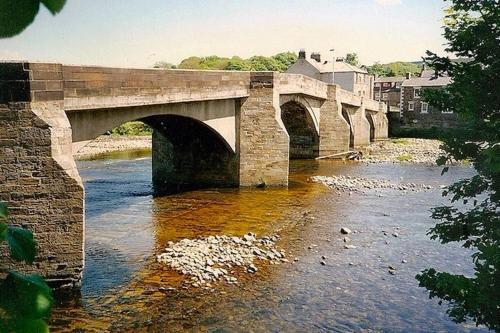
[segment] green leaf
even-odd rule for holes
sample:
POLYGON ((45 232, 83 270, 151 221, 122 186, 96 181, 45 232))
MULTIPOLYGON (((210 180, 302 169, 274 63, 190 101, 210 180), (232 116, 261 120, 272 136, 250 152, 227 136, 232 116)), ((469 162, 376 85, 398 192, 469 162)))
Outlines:
POLYGON ((7 233, 7 239, 9 246, 10 250, 10 254, 13 259, 19 261, 25 261, 29 264, 33 263, 36 253, 36 244, 33 238, 33 234, 28 230, 22 228, 14 227, 9 227, 7 233))
POLYGON ((0 202, 0 220, 2 219, 6 219, 8 216, 8 208, 6 203, 2 202, 0 202))
POLYGON ((41 319, 23 319, 16 322, 11 325, 14 333, 49 333, 49 328, 45 321, 41 319))
POLYGON ((8 228, 7 224, 3 222, 0 222, 0 242, 2 242, 6 240, 8 228))
POLYGON ((39 10, 39 0, 0 0, 0 38, 12 37, 20 33, 28 26, 32 23, 39 10))
POLYGON ((64 6, 66 1, 67 0, 41 0, 41 1, 46 8, 54 15, 60 12, 64 6))
POLYGON ((29 319, 36 320, 48 317, 54 301, 50 287, 46 284, 42 277, 38 275, 23 275, 10 271, 5 280, 0 283, 0 307, 8 313, 12 317, 22 319, 29 319))

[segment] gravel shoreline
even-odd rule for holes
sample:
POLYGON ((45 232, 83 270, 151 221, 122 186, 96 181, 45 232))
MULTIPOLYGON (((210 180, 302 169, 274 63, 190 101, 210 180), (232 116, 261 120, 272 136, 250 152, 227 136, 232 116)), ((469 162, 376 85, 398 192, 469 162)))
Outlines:
POLYGON ((445 153, 441 148, 442 142, 438 140, 407 138, 399 138, 385 141, 377 142, 370 144, 366 149, 367 154, 363 157, 362 161, 366 163, 390 163, 413 164, 436 165, 436 160, 445 153))
POLYGON ((74 154, 75 159, 83 159, 117 151, 136 150, 140 150, 151 149, 152 141, 151 136, 126 136, 104 135, 90 142, 74 154))
POLYGON ((194 287, 203 287, 212 288, 212 283, 223 280, 230 284, 238 284, 234 269, 242 266, 249 275, 257 272, 256 260, 268 261, 273 264, 287 262, 284 250, 278 251, 274 243, 279 239, 278 235, 257 238, 254 233, 248 233, 242 237, 218 235, 195 239, 183 239, 177 242, 169 242, 163 253, 157 256, 158 261, 186 276, 190 277, 188 284, 194 287))

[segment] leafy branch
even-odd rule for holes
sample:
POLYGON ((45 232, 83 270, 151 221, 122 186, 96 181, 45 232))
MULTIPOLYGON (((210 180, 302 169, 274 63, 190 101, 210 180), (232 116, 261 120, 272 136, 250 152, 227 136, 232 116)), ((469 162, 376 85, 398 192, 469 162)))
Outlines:
MULTIPOLYGON (((41 333, 50 331, 44 319, 48 317, 53 303, 52 292, 50 288, 45 282, 42 277, 36 274, 24 275, 11 270, 0 271, 5 278, 0 279, 0 310, 0 331, 11 332, 41 333)), ((7 225, 9 215, 8 206, 4 203, 0 201, 0 243, 7 242, 9 249, 11 259, 20 262, 24 262, 28 264, 32 264, 36 255, 36 244, 30 231, 22 228, 7 225)))

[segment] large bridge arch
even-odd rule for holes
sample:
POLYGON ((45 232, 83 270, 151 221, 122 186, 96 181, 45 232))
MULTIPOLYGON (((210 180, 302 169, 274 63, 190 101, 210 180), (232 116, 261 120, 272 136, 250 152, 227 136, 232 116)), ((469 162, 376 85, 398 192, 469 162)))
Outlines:
POLYGON ((187 117, 202 122, 209 127, 222 138, 227 146, 234 152, 236 152, 236 109, 237 101, 233 99, 224 99, 198 102, 163 104, 126 107, 85 110, 77 110, 65 111, 70 123, 72 131, 73 151, 76 152, 90 141, 120 125, 129 121, 148 119, 152 117, 172 115, 187 117))

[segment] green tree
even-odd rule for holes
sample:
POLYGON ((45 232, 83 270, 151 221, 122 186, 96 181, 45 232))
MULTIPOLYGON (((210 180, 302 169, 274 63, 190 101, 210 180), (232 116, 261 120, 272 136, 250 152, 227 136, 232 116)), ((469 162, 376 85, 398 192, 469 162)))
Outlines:
POLYGON ((254 56, 249 59, 251 66, 251 70, 254 71, 279 71, 280 67, 280 65, 275 59, 267 57, 261 56, 254 56))
POLYGON ((461 242, 462 246, 473 250, 472 259, 475 272, 472 276, 467 276, 445 272, 439 272, 432 268, 423 271, 416 277, 420 285, 428 290, 430 297, 436 297, 449 302, 448 313, 454 321, 461 322, 471 318, 477 324, 483 324, 493 330, 500 331, 500 125, 500 42, 500 8, 498 0, 446 0, 451 2, 451 7, 446 11, 444 36, 448 42, 446 51, 459 57, 468 57, 470 61, 457 63, 428 51, 426 61, 435 68, 437 75, 451 75, 452 83, 443 89, 424 92, 426 99, 435 106, 458 113, 465 126, 456 136, 445 138, 444 148, 446 155, 439 159, 437 163, 442 164, 452 159, 458 160, 469 159, 478 173, 471 178, 462 180, 448 187, 443 194, 452 197, 452 205, 437 207, 432 210, 432 217, 440 221, 429 232, 432 239, 436 239, 443 243, 461 242), (458 206, 459 200, 464 204, 458 206))
MULTIPOLYGON (((6 277, 0 280, 0 332, 37 333, 41 333, 48 332, 48 327, 44 320, 49 316, 53 301, 51 290, 41 277, 35 274, 29 275, 24 275, 8 270, 0 270, 1 275, 6 277)), ((30 231, 19 227, 15 227, 7 225, 9 212, 5 203, 0 202, 0 243, 7 242, 9 249, 11 259, 21 262, 32 263, 36 255, 36 244, 30 231)))
POLYGON ((345 62, 354 66, 359 66, 359 59, 357 53, 347 53, 345 60, 345 62))
POLYGON ((251 65, 248 61, 236 56, 233 56, 229 61, 225 69, 227 70, 242 71, 250 71, 251 69, 251 65))
POLYGON ((378 62, 377 62, 371 66, 368 66, 367 69, 368 73, 377 77, 385 77, 389 76, 389 68, 388 70, 387 66, 383 65, 378 62))
POLYGON ((292 52, 284 52, 276 54, 272 57, 278 64, 278 69, 280 72, 284 72, 297 61, 298 57, 296 53, 292 52))
POLYGON ((416 75, 420 74, 421 70, 421 66, 413 63, 403 62, 396 62, 385 64, 381 64, 377 62, 371 66, 367 66, 367 71, 372 75, 377 75, 381 77, 398 76, 404 76, 408 73, 411 73, 412 75, 416 75))
POLYGON ((14 36, 20 33, 33 22, 40 8, 40 3, 42 4, 54 15, 61 11, 65 4, 66 0, 0 0, 0 38, 6 38, 14 36))

